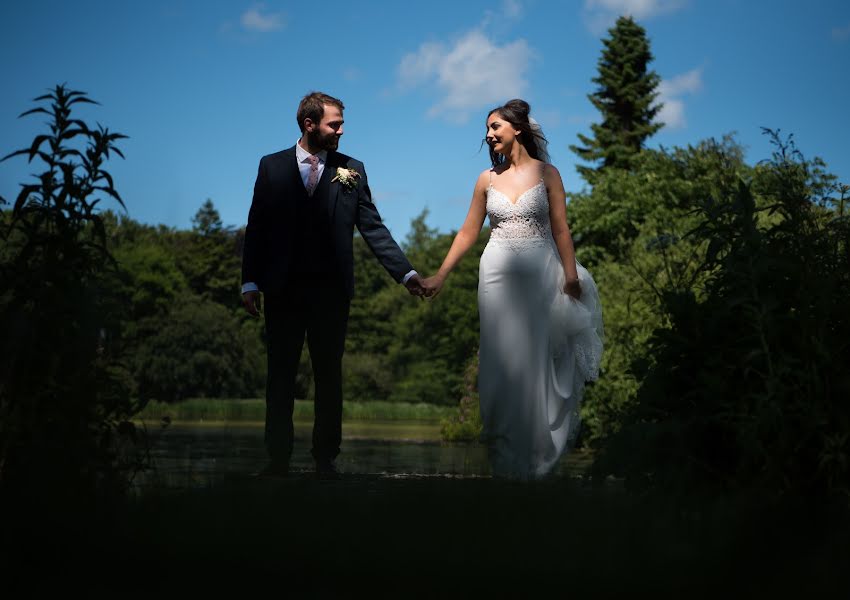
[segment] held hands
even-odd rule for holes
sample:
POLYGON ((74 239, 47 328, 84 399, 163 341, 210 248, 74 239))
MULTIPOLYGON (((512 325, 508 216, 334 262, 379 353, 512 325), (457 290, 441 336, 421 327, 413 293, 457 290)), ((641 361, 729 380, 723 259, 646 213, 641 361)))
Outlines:
POLYGON ((409 278, 405 285, 411 295, 416 296, 423 298, 426 294, 424 286, 424 282, 421 276, 416 274, 409 278))
POLYGON ((425 296, 429 298, 435 298, 440 292, 445 282, 445 278, 439 275, 435 275, 424 280, 423 284, 425 291, 425 296))
POLYGON ((438 275, 423 279, 418 274, 411 277, 405 285, 408 289, 411 295, 417 296, 421 299, 428 298, 433 298, 438 295, 444 284, 445 278, 438 275))

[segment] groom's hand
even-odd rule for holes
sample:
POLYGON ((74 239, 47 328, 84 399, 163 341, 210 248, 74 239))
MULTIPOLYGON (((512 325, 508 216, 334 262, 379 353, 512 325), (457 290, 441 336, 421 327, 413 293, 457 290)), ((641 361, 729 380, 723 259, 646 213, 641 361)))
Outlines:
POLYGON ((242 301, 245 308, 251 315, 256 317, 259 316, 261 309, 261 297, 259 291, 249 291, 242 294, 242 301))
POLYGON ((425 294, 425 290, 421 276, 416 274, 409 278, 405 285, 411 295, 417 296, 421 298, 425 294))

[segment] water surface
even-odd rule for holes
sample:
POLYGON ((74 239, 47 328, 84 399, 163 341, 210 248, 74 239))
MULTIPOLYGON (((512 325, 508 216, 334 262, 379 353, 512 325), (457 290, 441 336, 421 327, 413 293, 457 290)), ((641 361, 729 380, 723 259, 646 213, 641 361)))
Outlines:
MULTIPOLYGON (((351 421, 343 424, 343 444, 336 464, 343 474, 378 474, 388 476, 424 476, 489 477, 490 471, 485 447, 478 443, 441 443, 438 423, 415 421, 351 421)), ((137 476, 136 485, 138 489, 155 487, 178 488, 209 487, 235 476, 250 476, 264 467, 267 458, 263 442, 263 424, 259 422, 204 422, 198 423, 175 423, 164 429, 149 431, 154 468, 137 476)), ((290 467, 295 474, 312 472, 314 464, 309 449, 312 421, 296 421, 294 449, 290 467)), ((557 471, 570 475, 580 473, 587 463, 587 456, 576 454, 563 459, 557 471)))

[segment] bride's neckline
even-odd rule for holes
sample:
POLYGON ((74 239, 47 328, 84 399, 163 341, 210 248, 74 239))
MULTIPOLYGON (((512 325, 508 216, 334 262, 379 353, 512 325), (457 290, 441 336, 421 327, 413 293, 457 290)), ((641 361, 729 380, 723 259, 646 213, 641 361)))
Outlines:
POLYGON ((533 186, 529 188, 520 194, 516 199, 512 201, 508 195, 493 186, 492 181, 489 185, 489 189, 498 193, 502 195, 512 206, 516 206, 524 196, 534 190, 541 185, 545 183, 542 176, 539 181, 533 186))

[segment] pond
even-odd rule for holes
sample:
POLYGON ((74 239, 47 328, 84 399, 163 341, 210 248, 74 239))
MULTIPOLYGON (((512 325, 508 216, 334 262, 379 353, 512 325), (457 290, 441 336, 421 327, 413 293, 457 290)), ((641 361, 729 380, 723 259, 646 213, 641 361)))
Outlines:
MULTIPOLYGON (((136 476, 135 486, 139 490, 153 487, 166 488, 187 488, 210 487, 229 478, 250 475, 262 469, 266 462, 262 422, 195 422, 173 424, 166 428, 149 431, 153 468, 136 476)), ((337 465, 342 474, 362 474, 395 476, 490 477, 490 471, 485 447, 478 443, 441 443, 438 424, 432 422, 410 421, 351 421, 343 424, 343 440, 337 465)), ((290 468, 295 474, 312 472, 313 464, 309 449, 312 421, 295 421, 295 445, 290 468)), ((589 465, 589 456, 585 453, 573 453, 564 458, 557 469, 558 474, 577 476, 589 465)))

